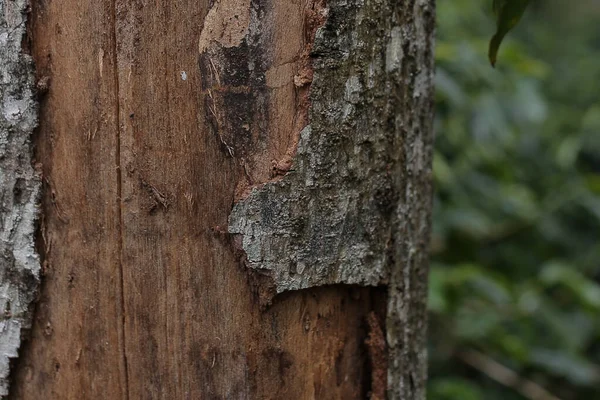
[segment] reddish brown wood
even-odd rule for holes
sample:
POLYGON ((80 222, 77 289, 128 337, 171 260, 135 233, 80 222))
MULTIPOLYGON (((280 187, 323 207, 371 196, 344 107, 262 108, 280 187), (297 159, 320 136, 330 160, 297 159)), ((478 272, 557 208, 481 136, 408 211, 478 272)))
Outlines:
MULTIPOLYGON (((260 399, 363 399, 371 387, 366 348, 367 316, 374 308, 382 316, 385 294, 376 289, 336 286, 282 294, 266 310, 260 307, 254 276, 242 266, 230 237, 223 232, 239 182, 246 186, 248 177, 240 159, 229 156, 207 118, 207 91, 202 88, 198 41, 209 6, 209 0, 108 1, 38 1, 33 10, 33 53, 40 76, 50 75, 51 89, 43 102, 37 155, 45 174, 43 245, 47 270, 31 339, 21 358, 13 387, 14 399, 190 399, 237 398, 260 399)), ((271 2, 268 7, 280 7, 274 27, 269 115, 255 117, 268 118, 269 134, 264 152, 253 154, 251 175, 269 180, 273 161, 283 158, 295 139, 298 104, 292 78, 303 65, 300 56, 306 45, 305 2, 271 2)))
POLYGON ((110 1, 53 2, 35 1, 31 18, 32 52, 37 65, 38 77, 50 76, 50 87, 41 104, 40 126, 36 141, 37 161, 43 164, 44 198, 41 230, 44 265, 43 287, 37 308, 30 342, 23 352, 11 391, 15 399, 66 399, 99 398, 123 398, 126 388, 122 338, 121 275, 119 265, 119 215, 118 190, 115 160, 118 154, 116 81, 114 71, 114 41, 111 29, 113 17, 110 1))

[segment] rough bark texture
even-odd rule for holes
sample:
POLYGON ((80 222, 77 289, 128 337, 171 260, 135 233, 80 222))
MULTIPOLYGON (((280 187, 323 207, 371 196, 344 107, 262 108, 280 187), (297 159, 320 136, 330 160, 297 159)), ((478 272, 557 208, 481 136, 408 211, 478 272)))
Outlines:
POLYGON ((0 0, 0 314, 0 397, 8 394, 8 382, 11 360, 16 358, 21 344, 23 331, 30 328, 33 301, 38 289, 40 265, 35 248, 35 225, 38 213, 38 200, 40 181, 32 166, 31 135, 37 123, 37 103, 34 96, 33 66, 30 57, 23 52, 22 43, 25 34, 28 2, 24 0, 0 0))
POLYGON ((425 399, 425 389, 427 370, 426 337, 427 317, 426 309, 432 194, 433 117, 433 75, 434 71, 433 42, 435 8, 433 0, 412 0, 400 2, 391 2, 396 19, 392 21, 386 46, 386 71, 389 77, 388 85, 390 92, 387 108, 394 110, 388 114, 387 125, 396 134, 393 173, 398 202, 394 207, 393 218, 394 263, 391 269, 388 287, 387 317, 388 367, 388 399, 425 399))
POLYGON ((255 186, 249 196, 236 203, 229 219, 229 232, 241 235, 241 245, 247 256, 246 265, 269 277, 276 293, 334 283, 370 285, 388 284, 387 338, 389 347, 388 394, 389 399, 423 399, 426 370, 425 350, 427 257, 431 200, 432 98, 434 3, 428 0, 399 1, 355 0, 329 0, 327 22, 317 33, 312 50, 314 75, 310 89, 310 107, 309 124, 301 132, 297 151, 290 169, 283 179, 255 186))

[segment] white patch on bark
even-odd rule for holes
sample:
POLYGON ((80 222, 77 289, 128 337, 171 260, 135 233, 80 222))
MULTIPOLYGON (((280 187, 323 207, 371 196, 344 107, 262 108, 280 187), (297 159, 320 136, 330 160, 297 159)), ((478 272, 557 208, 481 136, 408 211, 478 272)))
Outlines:
POLYGON ((40 180, 31 164, 31 135, 37 123, 37 105, 34 94, 34 78, 31 58, 22 51, 22 41, 26 32, 26 21, 28 4, 27 0, 0 0, 0 397, 8 395, 11 359, 17 358, 24 330, 30 329, 32 308, 39 284, 40 263, 35 248, 36 221, 38 214, 38 198, 40 190, 40 180))
POLYGON ((392 28, 390 36, 391 37, 386 49, 386 68, 387 72, 398 70, 401 66, 403 56, 402 39, 402 33, 401 28, 396 26, 392 28))

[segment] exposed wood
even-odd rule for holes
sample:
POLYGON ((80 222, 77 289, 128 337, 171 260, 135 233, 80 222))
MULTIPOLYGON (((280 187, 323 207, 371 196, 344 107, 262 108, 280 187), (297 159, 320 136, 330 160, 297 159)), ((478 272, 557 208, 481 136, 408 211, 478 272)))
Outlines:
MULTIPOLYGON (((368 314, 374 310, 383 324, 385 317, 385 293, 383 289, 333 286, 280 294, 266 310, 259 303, 259 277, 245 269, 226 229, 234 198, 246 184, 272 179, 273 161, 282 160, 294 145, 299 107, 294 79, 306 64, 302 59, 307 44, 306 17, 312 2, 250 2, 250 13, 269 9, 273 18, 268 36, 274 53, 249 55, 262 59, 268 113, 255 113, 249 122, 259 124, 247 140, 261 150, 242 162, 243 149, 234 148, 234 159, 211 119, 210 87, 199 48, 204 22, 212 6, 208 0, 144 1, 40 1, 34 5, 31 35, 39 78, 49 76, 51 84, 42 106, 37 158, 43 165, 45 188, 43 210, 45 216, 44 247, 47 269, 30 342, 15 375, 12 395, 19 399, 163 399, 196 398, 301 399, 324 398, 364 399, 371 386, 366 344, 368 314)), ((221 91, 223 96, 244 90, 221 91)))
POLYGON ((15 399, 63 399, 124 398, 126 387, 122 339, 121 282, 119 268, 119 210, 118 187, 115 159, 118 155, 117 138, 117 104, 114 56, 114 41, 111 28, 114 20, 110 1, 35 1, 33 5, 31 25, 32 49, 39 78, 50 76, 50 86, 41 104, 40 125, 36 140, 36 159, 42 164, 44 185, 43 206, 44 223, 42 230, 45 271, 40 299, 37 306, 33 331, 25 352, 19 361, 11 392, 15 399))

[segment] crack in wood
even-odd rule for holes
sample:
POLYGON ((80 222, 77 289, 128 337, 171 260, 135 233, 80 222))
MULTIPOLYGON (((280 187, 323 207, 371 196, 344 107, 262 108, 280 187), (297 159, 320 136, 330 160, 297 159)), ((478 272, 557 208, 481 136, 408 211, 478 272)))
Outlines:
MULTIPOLYGON (((121 161, 121 137, 122 133, 121 124, 121 106, 119 70, 119 60, 118 31, 117 0, 111 0, 112 13, 111 29, 112 52, 114 57, 113 62, 114 66, 113 75, 115 82, 116 93, 115 100, 115 114, 117 117, 115 120, 115 145, 116 143, 115 156, 116 199, 118 214, 118 225, 117 229, 118 233, 118 278, 120 283, 118 295, 119 307, 119 322, 118 337, 121 356, 119 361, 121 381, 124 386, 123 395, 125 400, 129 399, 130 384, 129 381, 129 367, 127 357, 127 342, 125 324, 126 324, 125 317, 126 312, 125 307, 125 295, 124 264, 123 259, 124 255, 123 242, 124 220, 123 210, 122 185, 123 179, 121 161)), ((102 58, 100 58, 100 71, 102 71, 102 58)), ((131 113, 130 118, 135 116, 131 113)), ((79 358, 81 350, 78 355, 79 358)))

